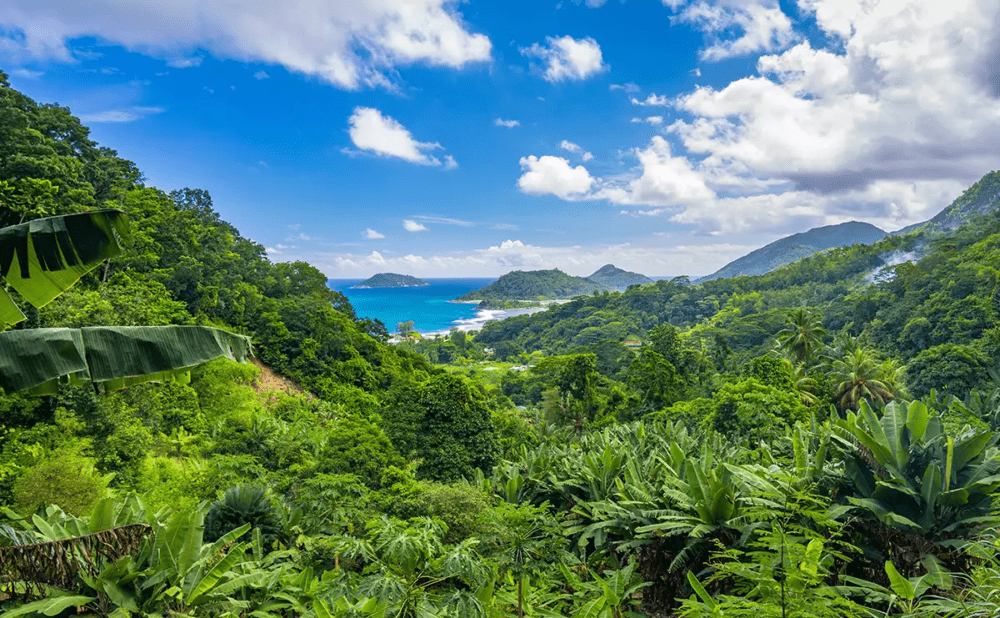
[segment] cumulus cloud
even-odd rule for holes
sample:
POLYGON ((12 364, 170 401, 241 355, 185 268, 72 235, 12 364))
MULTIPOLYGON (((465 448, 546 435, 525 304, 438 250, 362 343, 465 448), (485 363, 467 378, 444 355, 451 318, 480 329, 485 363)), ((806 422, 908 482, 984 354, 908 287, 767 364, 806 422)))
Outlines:
POLYGON ((644 118, 638 117, 633 117, 631 120, 632 123, 647 123, 653 125, 661 125, 664 121, 663 116, 649 116, 644 118))
POLYGON ((519 159, 519 163, 524 172, 518 180, 518 186, 522 192, 532 195, 541 195, 550 194, 563 199, 580 199, 590 192, 595 180, 582 165, 573 167, 567 159, 547 155, 539 157, 533 155, 519 159))
POLYGON ((371 240, 384 239, 385 237, 384 235, 371 228, 367 228, 365 232, 365 238, 371 240))
MULTIPOLYGON (((771 51, 784 48, 800 37, 795 33, 790 18, 781 10, 778 0, 664 0, 664 4, 671 6, 677 13, 674 20, 688 23, 706 33, 712 43, 700 52, 701 59, 708 61, 716 61, 763 51, 771 51)), ((842 4, 843 0, 834 0, 842 4)))
POLYGON ((506 120, 498 117, 495 121, 495 125, 499 127, 512 128, 519 126, 520 122, 517 120, 509 119, 511 120, 506 120))
POLYGON ((995 68, 1000 58, 993 24, 1000 23, 1000 4, 961 0, 945 3, 929 0, 855 4, 812 0, 805 5, 815 11, 820 26, 833 36, 845 36, 841 49, 815 49, 806 41, 780 54, 760 57, 757 76, 737 80, 722 89, 700 88, 678 100, 678 106, 695 117, 672 126, 688 150, 718 162, 729 160, 743 164, 757 175, 787 178, 802 188, 831 191, 863 186, 883 179, 973 179, 1000 164, 1000 113, 995 68))
MULTIPOLYGON (((879 3, 832 0, 799 0, 801 10, 811 12, 829 42, 824 48, 804 40, 781 51, 759 57, 756 73, 719 87, 700 87, 667 101, 654 95, 635 104, 670 104, 683 115, 646 145, 628 150, 640 164, 610 181, 594 179, 586 191, 578 190, 564 200, 603 200, 626 207, 623 213, 664 217, 711 234, 791 232, 856 219, 891 230, 932 217, 984 173, 1000 167, 1000 99, 996 67, 1000 65, 1000 1, 885 0, 879 3)), ((694 11, 702 3, 679 0, 673 3, 678 11, 694 11)), ((735 4, 720 0, 711 10, 738 11, 735 4)), ((772 46, 796 38, 791 34, 769 39, 772 46)), ((653 116, 633 121, 656 123, 653 116)), ((577 175, 590 177, 583 168, 577 175)))
POLYGON ((649 95, 646 99, 640 100, 634 97, 630 100, 633 105, 646 106, 668 106, 671 102, 667 96, 663 95, 657 95, 654 93, 649 95))
POLYGON ((415 232, 426 231, 428 228, 422 224, 416 221, 412 220, 404 220, 403 224, 404 230, 411 232, 415 232))
POLYGON ((354 0, 350 2, 330 2, 323 0, 245 0, 241 2, 186 2, 174 0, 94 0, 90 2, 39 3, 35 0, 5 0, 2 21, 5 45, 33 58, 73 61, 73 53, 65 43, 73 38, 90 37, 125 46, 130 50, 167 60, 172 67, 192 66, 200 62, 199 49, 221 58, 281 65, 291 71, 318 77, 339 87, 353 89, 365 85, 385 85, 395 68, 419 63, 456 69, 491 58, 491 44, 487 36, 469 31, 452 0, 354 0))
POLYGON ((560 37, 546 37, 546 45, 534 44, 529 48, 521 48, 521 53, 526 56, 539 58, 544 62, 543 77, 546 81, 555 82, 567 80, 583 80, 606 69, 599 44, 592 38, 575 39, 568 35, 560 37))
POLYGON ((559 147, 567 151, 577 154, 585 162, 593 159, 593 154, 585 150, 577 144, 570 142, 566 140, 562 140, 559 147))
MULTIPOLYGON (((350 138, 355 146, 362 151, 366 151, 382 156, 402 159, 416 164, 438 166, 442 165, 442 161, 426 152, 443 148, 440 144, 432 142, 417 142, 410 132, 392 117, 382 115, 379 110, 372 108, 356 107, 348 121, 350 138)), ((458 165, 450 155, 445 155, 445 169, 453 169, 458 165)))
POLYGON ((271 78, 269 74, 262 70, 255 73, 254 73, 253 77, 258 80, 262 80, 271 78))

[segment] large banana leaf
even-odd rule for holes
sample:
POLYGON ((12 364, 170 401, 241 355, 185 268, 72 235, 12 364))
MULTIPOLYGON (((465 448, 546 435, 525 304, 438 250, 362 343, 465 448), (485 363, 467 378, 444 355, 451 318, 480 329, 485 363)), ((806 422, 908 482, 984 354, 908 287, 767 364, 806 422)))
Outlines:
POLYGON ((92 382, 106 390, 121 388, 148 381, 185 380, 191 368, 219 357, 244 362, 250 351, 250 338, 214 328, 197 326, 140 327, 93 327, 78 329, 57 328, 10 331, 0 333, 0 387, 8 391, 29 391, 33 394, 53 394, 60 383, 77 383, 92 382))
MULTIPOLYGON (((28 302, 36 307, 42 307, 50 302, 104 260, 119 254, 131 238, 127 217, 123 212, 112 208, 81 213, 44 218, 0 229, 0 276, 28 302)), ((24 316, 5 290, 0 287, 0 320, 9 325, 25 320, 24 316)))

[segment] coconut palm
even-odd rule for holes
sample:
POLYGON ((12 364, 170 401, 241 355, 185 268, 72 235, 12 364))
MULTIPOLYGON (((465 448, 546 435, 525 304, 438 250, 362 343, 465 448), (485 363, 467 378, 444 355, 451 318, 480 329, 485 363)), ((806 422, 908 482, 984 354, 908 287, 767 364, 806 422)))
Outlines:
POLYGON ((883 404, 893 399, 894 394, 882 379, 882 369, 879 363, 867 349, 859 348, 848 354, 843 358, 833 362, 833 373, 838 382, 835 397, 841 410, 857 410, 861 401, 866 400, 876 403, 883 404))
POLYGON ((827 331, 822 327, 822 317, 803 308, 796 308, 787 315, 785 327, 777 335, 778 348, 787 354, 798 364, 804 364, 814 359, 818 351, 822 348, 823 340, 827 335, 827 331))

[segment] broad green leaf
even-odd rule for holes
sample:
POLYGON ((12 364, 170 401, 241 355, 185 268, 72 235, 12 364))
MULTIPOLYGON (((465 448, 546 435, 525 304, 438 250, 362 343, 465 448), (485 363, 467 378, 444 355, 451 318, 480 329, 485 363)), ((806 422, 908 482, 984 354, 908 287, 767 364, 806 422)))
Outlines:
POLYGON ((934 514, 937 502, 942 486, 942 481, 940 469, 937 462, 933 461, 928 464, 922 479, 921 496, 924 508, 924 512, 921 523, 926 527, 930 527, 933 523, 934 514))
POLYGON ((908 405, 906 425, 909 428, 914 440, 919 440, 923 438, 928 426, 930 419, 930 414, 926 405, 920 401, 913 401, 908 405))
POLYGON ((211 590, 220 580, 236 563, 244 554, 248 547, 246 543, 240 543, 231 548, 229 552, 220 560, 214 565, 212 569, 201 578, 197 585, 186 598, 185 603, 188 605, 196 605, 202 596, 211 590))
POLYGON ((890 580, 891 588, 894 593, 900 598, 908 600, 912 600, 916 597, 914 585, 899 573, 891 561, 886 561, 885 566, 885 570, 890 580))
POLYGON ((140 382, 173 380, 184 377, 193 367, 221 357, 244 362, 250 351, 250 338, 219 329, 199 326, 159 326, 155 327, 95 327, 79 329, 29 329, 0 333, 0 386, 8 391, 30 391, 34 394, 54 394, 60 382, 79 383, 94 381, 106 390, 126 387, 140 382))
POLYGON ((88 523, 89 532, 94 533, 109 529, 114 527, 115 506, 113 498, 105 498, 98 501, 92 509, 88 523))
POLYGON ((818 567, 824 545, 821 539, 815 538, 810 541, 806 548, 804 559, 800 565, 800 569, 804 572, 815 577, 818 575, 818 567))
POLYGON ((992 432, 988 431, 981 432, 958 442, 954 447, 953 464, 953 472, 957 475, 966 464, 978 456, 982 455, 986 446, 992 437, 992 432))
MULTIPOLYGON (((0 276, 28 302, 39 309, 46 305, 106 259, 120 254, 125 244, 131 240, 127 217, 123 212, 112 209, 89 212, 38 219, 0 230, 0 276)), ((8 305, 4 315, 13 315, 8 305)))
POLYGON ((587 603, 573 614, 575 618, 599 618, 604 612, 606 602, 604 597, 599 597, 587 603))
POLYGON ((933 554, 926 554, 921 561, 924 566, 928 571, 921 579, 927 580, 929 587, 936 587, 945 590, 950 590, 953 585, 953 580, 951 574, 943 568, 941 564, 933 554))
POLYGON ((688 571, 686 576, 689 583, 693 590, 705 605, 714 610, 718 604, 711 596, 702 585, 691 571, 688 571))
POLYGON ((78 606, 83 606, 97 599, 93 597, 81 596, 63 596, 59 597, 51 597, 25 604, 12 609, 5 610, 3 614, 4 618, 14 618, 18 616, 38 613, 47 616, 56 616, 71 607, 78 606))
POLYGON ((887 444, 893 455, 893 463, 900 471, 905 467, 909 457, 909 443, 906 424, 907 413, 905 407, 897 402, 891 402, 884 410, 881 422, 884 434, 887 440, 887 444))
POLYGON ((17 306, 3 287, 0 287, 0 325, 11 325, 16 324, 26 319, 26 317, 17 306))

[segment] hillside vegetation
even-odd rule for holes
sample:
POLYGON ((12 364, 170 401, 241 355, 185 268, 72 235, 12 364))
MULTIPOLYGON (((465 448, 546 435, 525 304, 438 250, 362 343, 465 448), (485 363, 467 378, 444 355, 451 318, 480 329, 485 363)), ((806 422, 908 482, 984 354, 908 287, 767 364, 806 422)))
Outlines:
MULTIPOLYGON (((193 371, 190 383, 145 384, 107 394, 66 382, 47 398, 0 392, 0 610, 7 616, 366 617, 760 617, 987 616, 1000 613, 996 532, 1000 524, 1000 374, 990 375, 1000 348, 1000 212, 990 209, 948 234, 918 233, 824 251, 759 277, 736 277, 692 285, 686 277, 583 296, 539 313, 487 324, 482 331, 390 344, 384 324, 357 318, 345 297, 328 289, 324 275, 306 263, 275 264, 213 210, 208 192, 194 188, 167 193, 145 185, 136 166, 90 141, 87 130, 65 108, 35 104, 0 76, 0 218, 8 222, 113 205, 129 213, 135 243, 17 327, 158 324, 213 324, 250 335, 265 377, 252 365, 219 360, 193 371)), ((544 288, 566 296, 578 282, 559 271, 514 274, 498 290, 534 299, 544 288)))
POLYGON ((582 278, 569 275, 557 269, 550 270, 526 271, 512 271, 502 276, 496 281, 481 289, 472 291, 455 299, 459 301, 504 300, 541 300, 564 299, 609 289, 611 287, 582 278))

